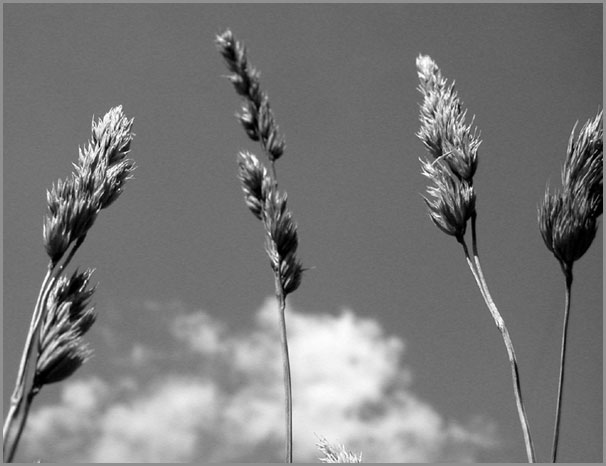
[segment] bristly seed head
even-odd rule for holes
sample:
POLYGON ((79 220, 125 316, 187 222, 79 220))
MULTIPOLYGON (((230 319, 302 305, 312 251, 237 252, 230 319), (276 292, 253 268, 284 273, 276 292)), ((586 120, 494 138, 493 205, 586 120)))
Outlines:
POLYGON ((571 133, 568 144, 566 157, 562 171, 562 185, 565 190, 576 196, 584 196, 589 205, 590 215, 597 217, 602 214, 603 204, 603 111, 599 111, 595 118, 587 121, 580 131, 575 142, 574 137, 576 124, 571 133))
POLYGON ((245 197, 246 204, 254 215, 260 220, 262 220, 262 212, 265 201, 265 192, 268 188, 263 185, 271 182, 267 171, 253 154, 243 151, 238 154, 238 177, 242 185, 245 197))
POLYGON ((263 218, 266 234, 266 250, 270 260, 272 268, 279 276, 283 294, 286 296, 297 289, 301 282, 303 267, 296 257, 296 253, 298 245, 297 227, 293 220, 291 212, 287 207, 287 195, 279 193, 273 185, 269 185, 269 190, 265 198, 263 213, 263 218))
POLYGON ((467 222, 475 212, 475 192, 471 184, 453 175, 448 166, 440 160, 431 162, 422 160, 422 174, 427 177, 434 183, 426 189, 431 198, 423 198, 429 210, 430 218, 440 230, 461 240, 465 234, 467 222))
POLYGON ((254 215, 263 222, 266 235, 266 242, 265 247, 274 273, 278 274, 284 297, 295 290, 300 286, 303 268, 295 256, 298 245, 297 228, 290 211, 287 207, 287 195, 279 193, 272 179, 265 168, 253 154, 246 152, 240 152, 238 158, 238 176, 241 182, 246 204, 254 215))
POLYGON ((334 445, 329 443, 327 439, 323 437, 319 437, 319 442, 316 444, 318 448, 324 455, 322 458, 319 458, 322 463, 362 463, 362 454, 357 454, 347 451, 343 445, 334 445))
POLYGON ((469 124, 465 123, 466 114, 456 92, 454 83, 448 85, 436 63, 428 56, 419 56, 416 62, 420 81, 419 90, 423 95, 423 102, 420 108, 420 115, 421 127, 417 134, 434 159, 444 158, 453 174, 471 184, 478 164, 477 152, 481 142, 477 129, 472 128, 473 122, 469 124))
POLYGON ((44 220, 43 231, 44 246, 53 264, 58 262, 72 243, 84 237, 93 224, 99 211, 109 206, 119 197, 126 181, 130 178, 135 167, 134 162, 126 157, 130 150, 130 145, 134 135, 131 130, 133 121, 126 118, 122 112, 122 106, 113 108, 101 119, 92 122, 91 141, 79 153, 78 161, 74 165, 75 171, 64 181, 59 180, 47 193, 48 213, 44 220))
POLYGON ((460 242, 465 234, 467 221, 475 214, 475 193, 472 185, 478 162, 477 152, 481 142, 477 130, 465 122, 466 113, 463 109, 453 82, 449 85, 435 62, 428 56, 420 55, 416 61, 420 83, 419 90, 423 96, 423 102, 420 107, 420 118, 421 126, 417 134, 434 161, 422 161, 422 174, 434 183, 426 189, 430 198, 424 198, 431 219, 438 228, 447 234, 455 236, 460 242))
POLYGON ((596 235, 598 227, 598 219, 603 209, 603 131, 602 110, 591 120, 587 121, 575 141, 574 136, 576 125, 573 129, 568 144, 566 157, 562 170, 562 190, 552 194, 547 186, 544 198, 538 208, 538 217, 539 229, 546 246, 555 256, 565 271, 571 270, 573 263, 585 254, 596 235))
POLYGON ((89 288, 89 282, 93 271, 89 269, 83 272, 75 271, 69 279, 63 276, 56 280, 48 298, 38 337, 38 351, 33 386, 35 390, 39 390, 43 385, 61 381, 73 374, 83 363, 91 357, 92 351, 81 337, 90 329, 95 320, 94 307, 88 305, 95 288, 89 288))
MULTIPOLYGON (((279 279, 280 293, 284 298, 300 286, 303 267, 296 257, 296 251, 298 246, 297 229, 291 214, 286 205, 286 195, 278 192, 276 182, 253 154, 246 152, 240 152, 238 158, 238 177, 242 185, 246 204, 253 214, 263 223, 266 234, 266 242, 265 246, 273 271, 279 279)), ((228 76, 237 93, 245 98, 241 112, 237 115, 244 129, 251 140, 260 142, 269 159, 272 163, 283 155, 285 142, 274 119, 267 94, 261 91, 258 72, 250 65, 244 45, 236 40, 229 29, 216 37, 216 45, 232 74, 228 76)))
POLYGON ((241 113, 237 116, 250 139, 260 142, 270 161, 274 161, 281 157, 285 148, 285 138, 280 134, 279 129, 270 106, 267 94, 260 89, 259 74, 248 62, 246 48, 241 42, 237 41, 230 30, 226 30, 225 32, 217 36, 215 42, 219 51, 223 57, 229 70, 233 73, 227 77, 233 85, 237 93, 245 98, 241 113))
POLYGON ((98 211, 90 200, 89 195, 80 188, 75 179, 71 177, 64 182, 60 180, 47 193, 47 202, 49 213, 44 219, 43 226, 43 243, 52 263, 56 264, 61 258, 72 242, 84 236, 94 223, 97 216, 98 211))
POLYGON ((91 140, 84 151, 80 150, 80 155, 76 169, 76 176, 86 187, 92 197, 92 201, 98 209, 106 208, 114 202, 120 194, 126 180, 130 179, 135 168, 134 162, 126 158, 130 150, 130 146, 134 135, 132 131, 133 119, 126 118, 122 111, 122 106, 113 108, 101 119, 92 123, 92 135, 91 140))

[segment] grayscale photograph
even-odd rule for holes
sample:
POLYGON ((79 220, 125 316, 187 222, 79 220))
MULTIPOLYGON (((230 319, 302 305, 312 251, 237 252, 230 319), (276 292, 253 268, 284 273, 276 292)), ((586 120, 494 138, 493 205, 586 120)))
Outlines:
POLYGON ((603 463, 603 3, 3 3, 3 462, 38 463, 603 463))

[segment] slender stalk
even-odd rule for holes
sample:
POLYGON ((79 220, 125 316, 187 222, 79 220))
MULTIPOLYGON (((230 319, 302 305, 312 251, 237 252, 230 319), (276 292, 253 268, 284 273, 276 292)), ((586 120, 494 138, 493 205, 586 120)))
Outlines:
POLYGON ((286 435, 286 463, 293 463, 292 452, 292 402, 291 377, 288 346, 286 330, 285 315, 285 298, 280 298, 281 337, 283 360, 284 376, 285 398, 285 407, 286 419, 285 423, 286 435))
POLYGON ((465 255, 467 263, 481 293, 484 300, 486 300, 486 296, 480 279, 475 267, 474 262, 473 262, 469 253, 468 247, 463 237, 457 237, 457 241, 462 245, 465 255))
MULTIPOLYGON (((285 398, 285 430, 286 434, 285 457, 287 463, 292 463, 292 389, 289 356, 285 315, 286 299, 280 280, 279 272, 275 271, 275 284, 276 296, 279 306, 281 333, 282 356, 283 362, 283 371, 285 398)), ((271 171, 274 184, 277 188, 278 183, 277 174, 275 166, 275 160, 271 160, 271 171)))
POLYGON ((502 335, 504 343, 506 347, 511 368, 514 393, 517 408, 521 426, 522 427, 528 462, 532 463, 536 462, 535 454, 528 421, 523 402, 519 377, 519 371, 513 345, 506 326, 491 296, 483 274, 477 249, 476 224, 476 214, 474 213, 471 218, 472 228, 472 246, 477 275, 476 281, 479 277, 479 286, 487 306, 492 315, 496 325, 502 335))
POLYGON ((36 303, 22 354, 14 391, 11 397, 11 404, 3 428, 3 449, 5 453, 5 462, 12 462, 18 444, 25 425, 33 397, 40 389, 30 390, 26 398, 25 410, 18 419, 18 428, 14 438, 10 439, 10 434, 16 416, 21 408, 24 399, 26 388, 26 380, 33 347, 36 335, 43 317, 45 307, 48 296, 56 280, 71 260, 84 241, 86 234, 77 240, 65 259, 60 265, 49 262, 36 303))
MULTIPOLYGON (((18 443, 18 439, 16 438, 13 445, 9 445, 10 432, 15 418, 21 407, 25 393, 26 381, 30 357, 36 331, 38 327, 43 302, 45 302, 48 291, 52 285, 52 278, 54 267, 50 261, 38 295, 22 353, 14 390, 11 398, 9 410, 3 426, 3 448, 4 452, 14 452, 14 444, 18 443)), ((11 462, 12 458, 12 453, 4 457, 6 462, 11 462)))
POLYGON ((292 402, 290 369, 285 318, 286 296, 297 289, 301 279, 302 267, 295 257, 298 242, 295 225, 290 212, 286 210, 286 194, 280 197, 275 162, 283 153, 285 145, 284 139, 280 134, 270 107, 267 94, 260 89, 259 74, 251 65, 247 58, 246 50, 243 44, 235 39, 230 29, 215 38, 218 48, 232 74, 228 76, 238 94, 244 97, 246 101, 238 117, 250 139, 259 142, 270 162, 271 179, 254 155, 240 152, 239 177, 244 191, 246 204, 255 216, 264 223, 266 235, 266 249, 270 258, 275 280, 275 293, 278 301, 281 323, 281 332, 285 393, 286 423, 286 462, 292 463, 292 402), (271 188, 266 185, 269 180, 271 188))
POLYGON ((275 280, 276 286, 276 296, 279 306, 281 333, 282 356, 283 362, 283 371, 285 398, 285 428, 286 436, 285 455, 286 463, 292 463, 292 401, 291 376, 286 326, 285 310, 286 304, 286 300, 281 287, 278 273, 276 272, 275 280))
POLYGON ((565 303, 564 317, 562 335, 561 348, 560 369, 558 386, 557 401, 555 417, 552 452, 552 462, 555 463, 557 459, 557 454, 561 416, 561 406, 562 400, 565 363, 567 335, 571 298, 571 287, 573 279, 572 264, 568 265, 562 265, 566 280, 565 303))
MULTIPOLYGON (((7 455, 6 462, 11 462, 15 453, 28 416, 31 399, 32 390, 29 391, 26 398, 25 409, 22 415, 18 417, 17 431, 8 448, 6 446, 9 436, 8 434, 12 429, 12 425, 15 420, 14 416, 20 410, 24 399, 25 391, 25 379, 27 374, 31 353, 34 345, 35 335, 37 335, 40 324, 42 320, 46 301, 51 290, 60 272, 58 273, 59 268, 55 268, 48 281, 37 306, 34 311, 32 318, 32 323, 26 341, 26 346, 22 358, 27 360, 24 366, 23 372, 19 371, 19 377, 21 377, 19 391, 17 398, 16 408, 14 412, 9 412, 12 416, 7 416, 7 421, 4 426, 8 433, 4 437, 5 447, 5 452, 8 451, 7 455)), ((11 398, 11 409, 13 406, 11 398)))
POLYGON ((23 405, 23 412, 19 419, 18 428, 17 432, 15 436, 15 441, 11 443, 8 450, 6 462, 12 462, 15 453, 26 422, 33 399, 40 389, 36 389, 28 392, 23 405))

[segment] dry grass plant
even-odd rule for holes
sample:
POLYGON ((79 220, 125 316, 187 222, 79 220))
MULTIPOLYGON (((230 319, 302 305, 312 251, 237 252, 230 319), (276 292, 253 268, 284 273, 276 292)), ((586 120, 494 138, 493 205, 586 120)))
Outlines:
POLYGON ((301 282, 303 268, 296 256, 298 244, 297 228, 287 204, 287 195, 279 191, 275 165, 275 161, 282 156, 285 146, 284 138, 280 133, 270 106, 267 94, 261 90, 258 71, 250 65, 244 45, 236 39, 229 29, 216 37, 216 45, 231 73, 228 77, 238 94, 243 97, 242 112, 236 115, 250 139, 260 143, 271 164, 271 175, 254 154, 244 151, 238 154, 238 177, 242 185, 246 204, 257 219, 262 222, 265 232, 265 247, 274 276, 276 298, 278 302, 280 318, 285 396, 285 458, 287 463, 292 463, 292 389, 285 315, 286 297, 298 288, 301 282))
POLYGON ((603 112, 599 111, 593 119, 587 121, 580 131, 578 137, 574 139, 576 124, 570 135, 564 164, 562 168, 562 190, 551 193, 547 186, 544 198, 538 209, 538 222, 540 231, 546 246, 554 255, 559 263, 565 278, 565 292, 564 315, 561 342, 560 365, 551 459, 555 463, 557 458, 564 380, 568 325, 571 301, 571 291, 573 279, 573 264, 583 256, 593 242, 598 228, 598 219, 603 210, 603 112))
POLYGON ((420 107, 420 117, 421 127, 417 134, 433 160, 422 160, 422 173, 434 184, 426 189, 430 198, 424 198, 428 208, 430 217, 436 226, 445 233, 454 237, 462 245, 467 263, 475 279, 481 294, 502 336, 507 352, 510 364, 515 399, 525 444, 528 461, 535 462, 535 454, 528 421, 523 402, 517 361, 513 345, 506 326, 491 296, 482 270, 477 247, 476 222, 477 214, 475 206, 476 194, 473 185, 473 179, 478 163, 478 149, 481 143, 478 131, 473 126, 473 122, 466 124, 466 113, 455 89, 454 83, 449 84, 437 65, 429 56, 419 56, 416 61, 420 83, 419 90, 423 96, 423 101, 420 107), (469 220, 471 226, 473 260, 464 237, 469 220))
POLYGON ((92 351, 84 341, 83 336, 95 321, 94 307, 89 304, 95 288, 89 286, 92 270, 75 271, 70 275, 65 275, 65 269, 83 243, 99 212, 113 203, 122 192, 125 182, 130 178, 135 167, 134 162, 126 157, 130 150, 130 145, 134 135, 131 130, 133 120, 126 119, 122 111, 122 106, 113 108, 101 119, 92 122, 92 136, 87 146, 80 150, 74 173, 64 181, 60 180, 47 192, 47 204, 48 210, 43 227, 43 242, 50 260, 35 305, 21 358, 16 381, 3 429, 4 462, 12 461, 25 425, 33 399, 45 385, 65 380, 90 358, 92 351), (33 364, 34 376, 28 377, 29 367, 33 364))

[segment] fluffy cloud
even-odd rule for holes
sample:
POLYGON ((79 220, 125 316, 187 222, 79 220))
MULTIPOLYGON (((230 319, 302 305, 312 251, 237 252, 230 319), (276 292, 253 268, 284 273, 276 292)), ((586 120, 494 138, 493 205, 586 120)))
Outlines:
MULTIPOLYGON (((78 379, 63 383, 61 402, 32 410, 22 445, 21 458, 68 462, 278 462, 282 460, 284 427, 282 365, 275 301, 268 298, 256 315, 252 327, 244 333, 231 331, 222 323, 203 312, 180 312, 169 325, 174 350, 161 354, 148 344, 132 341, 129 359, 119 361, 124 374, 111 381, 98 378, 78 379)), ((494 446, 496 436, 492 425, 479 419, 465 425, 444 418, 428 403, 412 393, 410 368, 403 366, 404 342, 386 334, 375 320, 358 318, 352 311, 345 311, 338 315, 300 313, 288 310, 288 327, 293 386, 294 460, 301 462, 317 461, 316 434, 346 445, 349 450, 363 452, 363 460, 371 462, 414 462, 473 461, 480 450, 494 446)))

